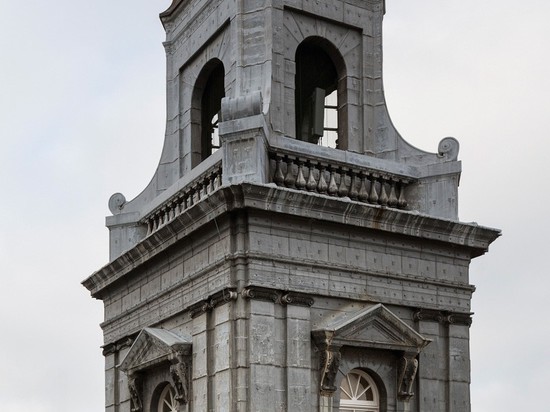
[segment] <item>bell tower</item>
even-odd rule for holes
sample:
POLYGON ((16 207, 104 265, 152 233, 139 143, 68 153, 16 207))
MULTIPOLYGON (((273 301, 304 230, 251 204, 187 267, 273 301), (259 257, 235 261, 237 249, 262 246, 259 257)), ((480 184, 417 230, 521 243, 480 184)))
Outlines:
POLYGON ((382 81, 382 23, 385 12, 384 0, 175 0, 160 17, 166 31, 167 81, 167 119, 164 146, 157 171, 142 193, 128 202, 119 192, 109 199, 110 262, 83 282, 94 298, 104 301, 105 317, 103 324, 106 383, 106 412, 226 411, 369 411, 373 412, 470 411, 469 327, 471 323, 470 303, 474 288, 469 282, 469 261, 485 253, 500 231, 458 221, 457 193, 461 169, 458 140, 446 136, 434 154, 410 146, 395 129, 386 110, 382 81))

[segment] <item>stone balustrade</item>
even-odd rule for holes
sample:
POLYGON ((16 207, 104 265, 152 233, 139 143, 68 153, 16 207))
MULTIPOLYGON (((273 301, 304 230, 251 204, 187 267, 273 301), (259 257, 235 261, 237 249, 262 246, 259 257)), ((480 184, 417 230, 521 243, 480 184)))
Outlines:
POLYGON ((415 180, 410 177, 344 163, 330 161, 274 151, 270 151, 271 169, 270 177, 277 186, 318 193, 342 198, 347 197, 354 200, 366 203, 401 209, 407 209, 406 187, 415 180))
MULTIPOLYGON (((342 198, 347 198, 365 203, 400 209, 406 209, 408 204, 407 199, 407 186, 416 179, 411 177, 365 167, 339 161, 329 160, 306 155, 300 155, 278 150, 271 148, 269 152, 270 167, 269 179, 279 187, 283 187, 342 198)), ((147 236, 153 233, 192 206, 222 186, 222 161, 218 161, 192 181, 145 216, 141 221, 147 228, 147 236)))
POLYGON ((142 222, 147 225, 147 236, 153 233, 201 200, 219 188, 222 184, 222 165, 221 161, 215 164, 186 186, 179 191, 160 206, 145 216, 142 222))

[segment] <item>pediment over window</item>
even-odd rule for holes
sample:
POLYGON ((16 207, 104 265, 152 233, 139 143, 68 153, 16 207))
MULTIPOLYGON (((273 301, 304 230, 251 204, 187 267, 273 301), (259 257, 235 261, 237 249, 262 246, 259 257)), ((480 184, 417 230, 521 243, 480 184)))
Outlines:
POLYGON ((172 362, 176 361, 178 356, 191 354, 192 338, 190 335, 181 335, 174 332, 163 329, 149 328, 145 328, 140 333, 134 342, 126 356, 119 366, 121 370, 129 374, 155 366, 166 361, 172 362))
POLYGON ((432 341, 422 336, 399 318, 382 304, 367 307, 351 314, 344 314, 312 331, 313 338, 318 346, 323 349, 330 347, 334 348, 346 346, 372 348, 403 351, 409 353, 418 353, 432 341))

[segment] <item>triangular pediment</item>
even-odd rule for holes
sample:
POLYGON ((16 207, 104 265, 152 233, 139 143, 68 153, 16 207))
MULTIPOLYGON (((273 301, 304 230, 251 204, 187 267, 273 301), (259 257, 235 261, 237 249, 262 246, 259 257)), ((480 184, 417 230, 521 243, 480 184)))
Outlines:
POLYGON ((354 313, 342 315, 313 331, 314 338, 319 342, 323 341, 332 346, 341 346, 364 347, 412 352, 419 352, 431 341, 418 333, 382 304, 366 307, 354 313))
POLYGON ((183 336, 174 332, 163 329, 145 328, 140 333, 134 342, 126 356, 119 366, 122 371, 131 372, 142 370, 170 360, 174 357, 175 353, 181 351, 187 352, 191 349, 192 339, 190 335, 183 336))

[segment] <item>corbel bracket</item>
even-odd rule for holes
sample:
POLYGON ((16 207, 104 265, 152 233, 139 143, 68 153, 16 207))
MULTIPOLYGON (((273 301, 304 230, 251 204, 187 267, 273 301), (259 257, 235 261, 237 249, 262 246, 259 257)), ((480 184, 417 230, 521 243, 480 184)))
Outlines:
POLYGON ((414 396, 413 388, 414 380, 415 380, 418 368, 418 361, 416 358, 416 353, 405 353, 399 361, 399 368, 398 391, 398 395, 401 400, 408 401, 414 396))
POLYGON ((318 331, 313 333, 313 338, 320 353, 320 392, 321 396, 332 397, 337 389, 336 380, 341 358, 340 347, 332 344, 333 333, 325 331, 318 331))
POLYGON ((143 408, 140 394, 141 392, 141 380, 137 374, 131 374, 128 378, 128 385, 130 396, 130 406, 131 412, 141 412, 143 408))
POLYGON ((181 404, 187 404, 189 401, 189 395, 190 391, 189 384, 189 362, 186 361, 190 354, 188 350, 176 350, 171 359, 170 373, 176 394, 175 399, 181 404))

